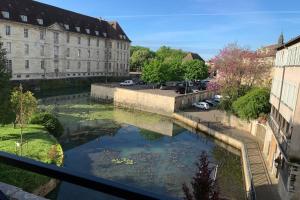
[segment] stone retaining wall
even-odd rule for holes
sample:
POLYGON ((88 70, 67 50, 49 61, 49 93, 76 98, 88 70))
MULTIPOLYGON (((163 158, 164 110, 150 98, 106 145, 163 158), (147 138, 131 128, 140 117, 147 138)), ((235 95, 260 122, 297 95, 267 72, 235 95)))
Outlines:
POLYGON ((206 133, 207 134, 225 143, 238 149, 240 149, 242 157, 243 169, 244 172, 245 186, 247 194, 251 194, 252 182, 251 183, 252 178, 251 171, 250 173, 249 166, 249 162, 245 145, 242 142, 224 134, 214 130, 202 124, 196 122, 181 115, 174 113, 173 116, 175 119, 180 121, 196 129, 206 133))

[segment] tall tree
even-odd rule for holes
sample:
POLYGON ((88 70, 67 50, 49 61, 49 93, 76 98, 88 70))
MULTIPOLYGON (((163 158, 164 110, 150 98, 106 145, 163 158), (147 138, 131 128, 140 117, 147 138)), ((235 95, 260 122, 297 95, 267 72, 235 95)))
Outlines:
POLYGON ((130 58, 130 66, 132 71, 141 71, 144 66, 149 63, 151 59, 153 59, 155 55, 154 51, 153 53, 149 48, 141 48, 136 50, 132 53, 132 54, 130 58))
POLYGON ((170 65, 166 63, 159 61, 161 60, 153 59, 148 65, 147 63, 143 69, 142 78, 142 79, 147 82, 154 83, 162 83, 170 80, 170 65))
POLYGON ((20 87, 14 90, 11 95, 11 101, 16 117, 15 122, 19 125, 21 129, 20 134, 20 139, 21 155, 22 155, 23 135, 23 129, 24 127, 28 122, 32 114, 36 111, 37 105, 37 101, 36 99, 30 91, 24 92, 21 84, 20 87))
POLYGON ((225 110, 232 110, 232 102, 241 96, 242 96, 251 88, 256 85, 261 85, 265 77, 269 77, 271 66, 265 62, 261 62, 260 58, 257 53, 252 51, 247 48, 240 47, 236 44, 230 44, 220 51, 220 53, 211 61, 214 63, 214 67, 218 72, 218 82, 221 87, 221 92, 226 98, 221 105, 225 110))
POLYGON ((208 77, 208 68, 205 64, 205 63, 199 60, 191 60, 183 62, 182 67, 185 72, 185 74, 184 76, 186 80, 200 80, 204 79, 208 77))
POLYGON ((10 93, 11 89, 10 84, 9 78, 10 80, 10 76, 6 67, 6 50, 2 48, 4 46, 3 45, 0 41, 0 125, 2 125, 13 121, 13 116, 11 111, 10 98, 10 93))
POLYGON ((208 156, 205 151, 203 151, 200 156, 199 162, 197 162, 197 171, 191 182, 191 184, 193 191, 191 192, 188 186, 184 183, 183 185, 183 189, 185 196, 184 200, 218 200, 219 198, 219 194, 218 187, 214 179, 213 178, 213 172, 214 172, 213 168, 209 167, 210 161, 209 163, 208 156))

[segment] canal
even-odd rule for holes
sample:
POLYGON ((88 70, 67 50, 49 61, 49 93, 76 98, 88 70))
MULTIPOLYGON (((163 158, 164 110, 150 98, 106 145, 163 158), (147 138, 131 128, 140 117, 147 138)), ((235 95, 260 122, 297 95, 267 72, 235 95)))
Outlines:
MULTIPOLYGON (((109 104, 95 104, 89 101, 88 94, 82 93, 56 97, 51 97, 40 100, 40 108, 55 114, 63 124, 66 133, 59 139, 65 153, 64 166, 70 169, 137 187, 160 194, 165 194, 176 197, 183 197, 182 184, 190 182, 196 170, 195 163, 202 151, 206 151, 211 162, 219 166, 217 178, 221 196, 231 199, 244 199, 244 186, 239 151, 217 142, 203 134, 191 130, 170 118, 154 114, 115 108, 109 104)), ((70 199, 74 200, 78 199, 117 199, 100 193, 68 183, 63 182, 47 197, 56 200, 70 199)))

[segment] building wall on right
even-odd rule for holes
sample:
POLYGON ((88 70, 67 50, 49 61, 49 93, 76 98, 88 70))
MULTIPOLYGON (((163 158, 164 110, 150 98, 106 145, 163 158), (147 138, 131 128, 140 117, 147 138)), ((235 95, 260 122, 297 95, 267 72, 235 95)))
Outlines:
POLYGON ((275 65, 273 73, 271 94, 270 97, 271 111, 268 123, 265 141, 263 150, 267 160, 267 165, 271 173, 277 176, 276 177, 278 182, 278 190, 282 199, 300 199, 300 119, 300 96, 299 92, 300 78, 300 38, 299 41, 290 41, 282 46, 278 47, 276 55, 275 65))

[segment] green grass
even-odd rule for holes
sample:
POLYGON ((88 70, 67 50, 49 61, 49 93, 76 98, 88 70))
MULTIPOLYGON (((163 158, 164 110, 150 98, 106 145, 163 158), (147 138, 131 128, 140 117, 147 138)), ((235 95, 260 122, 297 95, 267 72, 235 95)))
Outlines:
MULTIPOLYGON (((63 158, 63 152, 61 147, 58 143, 56 139, 47 132, 42 126, 38 125, 28 125, 23 131, 23 141, 22 156, 26 157, 46 163, 51 164, 61 165, 63 158), (52 149, 52 154, 50 153, 52 149)), ((0 182, 4 182, 22 188, 30 193, 41 185, 47 182, 51 178, 37 174, 33 173, 9 166, 0 163, 0 182)), ((16 142, 20 142, 20 129, 18 128, 14 129, 12 125, 8 125, 0 128, 0 151, 2 151, 20 155, 20 149, 16 149, 16 142)))

